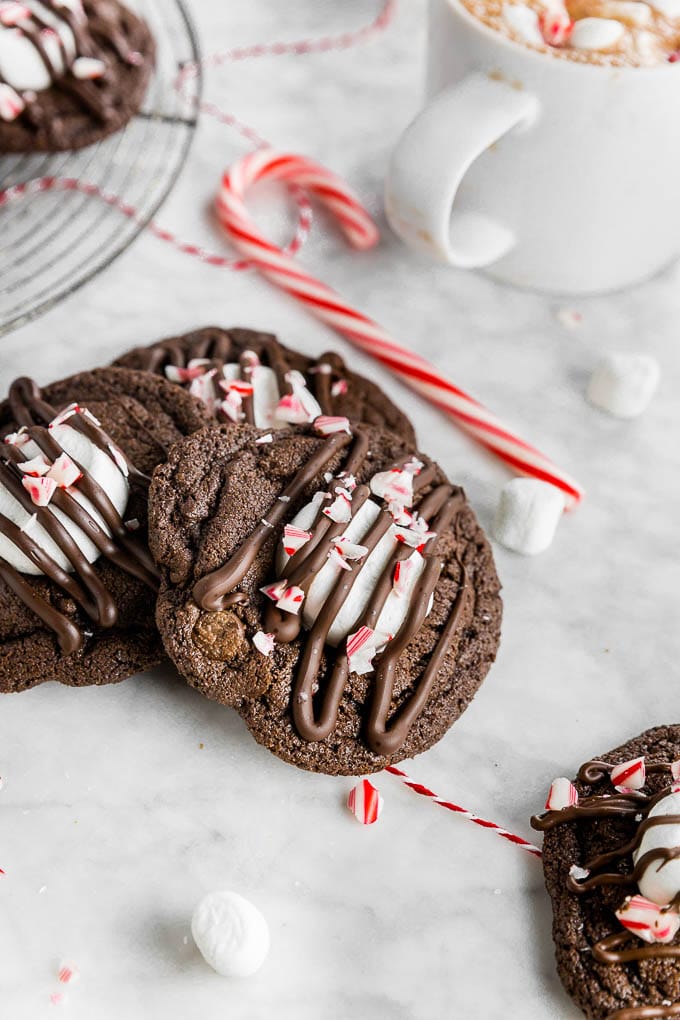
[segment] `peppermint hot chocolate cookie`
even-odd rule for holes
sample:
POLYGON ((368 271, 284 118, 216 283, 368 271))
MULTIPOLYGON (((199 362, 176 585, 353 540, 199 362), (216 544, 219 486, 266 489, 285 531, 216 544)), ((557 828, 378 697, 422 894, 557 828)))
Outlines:
POLYGON ((0 5, 0 154, 76 149, 93 143, 120 129, 140 108, 153 69, 155 48, 153 39, 145 22, 116 0, 4 0, 0 5))
POLYGON ((193 332, 132 350, 117 360, 114 364, 155 372, 187 388, 206 403, 220 422, 249 423, 264 428, 276 428, 312 422, 318 415, 338 415, 391 429, 412 443, 416 442, 413 427, 404 413, 371 381, 350 371, 337 353, 328 352, 315 359, 285 347, 271 334, 236 328, 227 330, 216 327, 207 327, 193 332))
POLYGON ((158 574, 146 545, 148 477, 174 442, 205 424, 206 417, 199 402, 160 379, 125 369, 102 369, 70 377, 40 390, 30 379, 19 379, 11 386, 9 398, 0 407, 0 684, 1 692, 19 691, 50 679, 73 685, 98 684, 118 681, 161 660, 162 650, 153 620, 158 574))
POLYGON ((173 448, 167 463, 155 473, 150 495, 150 544, 163 575, 156 617, 167 651, 187 680, 209 697, 238 708, 255 738, 279 757, 302 768, 334 774, 365 774, 423 751, 440 739, 469 703, 494 660, 499 640, 501 601, 491 550, 461 489, 449 483, 440 468, 393 433, 366 426, 350 426, 345 418, 318 419, 313 429, 265 432, 244 425, 204 430, 173 448))
POLYGON ((573 784, 564 778, 553 781, 545 812, 531 820, 535 828, 545 832, 543 858, 547 889, 553 902, 553 928, 558 970, 565 988, 591 1020, 637 1020, 680 1017, 680 749, 680 725, 653 728, 622 746, 582 766, 573 784))

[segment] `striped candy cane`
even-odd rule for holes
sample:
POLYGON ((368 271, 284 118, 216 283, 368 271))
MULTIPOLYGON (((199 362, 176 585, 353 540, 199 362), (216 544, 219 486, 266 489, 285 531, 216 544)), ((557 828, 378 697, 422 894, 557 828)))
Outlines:
POLYGON ((345 183, 329 170, 305 157, 269 149, 261 149, 248 155, 224 174, 216 205, 219 221, 240 253, 270 281, 299 300, 317 317, 388 368, 410 387, 447 413, 466 432, 516 471, 555 485, 565 494, 567 505, 576 505, 584 495, 581 487, 542 453, 516 435, 486 408, 439 373, 429 362, 395 342, 381 326, 350 306, 332 289, 301 269, 291 257, 263 236, 248 213, 245 200, 249 189, 261 180, 280 181, 312 193, 334 216, 351 245, 360 250, 369 249, 378 242, 378 230, 369 215, 345 183))
POLYGON ((401 769, 395 766, 388 766, 385 771, 397 777, 408 787, 416 793, 432 800, 432 802, 469 820, 474 824, 490 830, 503 839, 517 846, 531 855, 539 858, 543 855, 539 848, 523 838, 512 833, 495 823, 481 818, 468 810, 452 802, 443 799, 425 786, 417 782, 401 769))

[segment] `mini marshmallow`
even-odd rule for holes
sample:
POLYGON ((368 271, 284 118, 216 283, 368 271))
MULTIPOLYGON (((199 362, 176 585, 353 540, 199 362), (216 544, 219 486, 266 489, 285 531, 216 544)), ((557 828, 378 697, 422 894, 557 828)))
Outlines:
POLYGON ((610 352, 601 359, 591 377, 586 396, 592 404, 614 416, 627 419, 636 417, 644 411, 650 402, 657 388, 660 377, 660 369, 657 361, 650 355, 610 352))
POLYGON ((494 538, 504 546, 523 555, 536 555, 547 549, 551 544, 565 507, 564 495, 555 486, 532 478, 514 478, 504 486, 501 492, 493 528, 494 538))
POLYGON ((502 10, 502 18, 509 31, 523 41, 535 45, 542 46, 544 41, 539 24, 539 19, 537 13, 524 4, 512 4, 504 3, 502 10))
POLYGON ((616 46, 622 39, 625 33, 625 29, 621 22, 613 19, 592 17, 588 17, 576 21, 570 39, 570 45, 574 48, 595 51, 601 51, 608 50, 616 46))
POLYGON ((650 0, 650 6, 656 11, 663 15, 667 19, 672 21, 680 19, 680 0, 650 0))
POLYGON ((199 902, 193 914, 191 925, 192 936, 205 961, 220 975, 228 977, 247 977, 259 970, 268 955, 270 944, 269 928, 263 915, 251 902, 231 890, 209 893, 199 902))

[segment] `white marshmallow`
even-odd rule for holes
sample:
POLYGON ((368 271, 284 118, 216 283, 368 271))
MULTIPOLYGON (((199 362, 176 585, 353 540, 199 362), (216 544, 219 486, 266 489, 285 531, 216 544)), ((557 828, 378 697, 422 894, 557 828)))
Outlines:
POLYGON ((586 395, 591 403, 617 417, 624 418, 632 418, 638 416, 646 409, 658 386, 660 375, 659 363, 649 355, 609 352, 598 364, 591 378, 586 395))
POLYGON ((532 478, 515 478, 506 484, 501 491, 493 528, 494 538, 504 546, 523 555, 535 555, 544 551, 550 546, 565 507, 564 495, 555 486, 532 478))
MULTIPOLYGON (((680 891, 680 859, 665 862, 661 860, 653 863, 646 868, 638 883, 639 890, 644 897, 661 906, 669 904, 680 891)), ((634 865, 648 852, 655 849, 680 847, 680 825, 670 823, 651 827, 647 830, 638 849, 633 854, 634 865)), ((649 818, 667 815, 680 815, 680 793, 671 793, 659 801, 649 812, 649 818)))
POLYGON ((523 41, 535 45, 543 46, 545 42, 540 30, 538 16, 534 10, 522 4, 511 4, 505 3, 502 9, 502 18, 509 31, 523 41))
POLYGON ((625 33, 625 29, 621 22, 612 19, 591 17, 587 17, 576 21, 570 39, 571 47, 579 49, 597 51, 609 50, 617 45, 622 39, 625 33))
POLYGON ((231 890, 209 893, 199 902, 192 917, 191 928, 194 940, 205 961, 219 974, 228 977, 249 977, 260 969, 269 952, 270 942, 269 928, 263 915, 251 902, 231 890))

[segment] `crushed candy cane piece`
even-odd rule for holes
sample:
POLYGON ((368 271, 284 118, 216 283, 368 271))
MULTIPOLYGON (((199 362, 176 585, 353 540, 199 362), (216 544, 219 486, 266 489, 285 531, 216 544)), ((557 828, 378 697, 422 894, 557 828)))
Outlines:
POLYGON ((62 453, 55 461, 47 473, 47 476, 55 481, 60 488, 67 488, 75 484, 83 477, 83 473, 74 462, 66 453, 62 453))
POLYGON ((191 361, 186 368, 172 365, 167 365, 164 370, 166 378, 171 382, 181 384, 191 382, 195 379, 205 374, 206 370, 205 365, 192 365, 191 361))
POLYGON ((340 536, 335 543, 335 547, 346 559, 353 560, 358 560, 365 556, 369 551, 367 547, 353 542, 345 536, 340 536))
POLYGON ((339 550, 337 546, 333 546, 329 551, 327 555, 328 559, 333 562, 342 569, 348 571, 352 569, 349 563, 339 550))
POLYGON ((101 427, 101 422, 96 417, 87 407, 83 407, 78 409, 79 414, 80 413, 97 427, 101 427))
POLYGON ((309 423, 310 419, 302 403, 297 397, 292 394, 287 394, 280 398, 276 408, 276 418, 289 424, 302 424, 309 423))
POLYGON ((20 22, 31 18, 32 14, 29 8, 15 0, 6 0, 6 2, 0 3, 0 23, 5 27, 16 27, 20 22))
POLYGON ((59 968, 58 973, 58 979, 61 984, 71 984, 77 981, 79 977, 79 971, 74 965, 67 963, 62 963, 59 968))
POLYGON ((638 895, 631 897, 627 897, 622 907, 614 912, 622 926, 636 935, 642 940, 648 943, 668 943, 672 941, 680 928, 680 916, 674 911, 667 908, 663 908, 642 896, 638 895))
POLYGON ((413 528, 395 527, 395 536, 396 540, 420 551, 427 542, 432 538, 436 537, 436 533, 429 531, 423 531, 413 528))
POLYGON ((18 463, 19 468, 25 475, 34 476, 39 476, 46 475, 51 468, 51 463, 41 454, 30 460, 18 463))
POLYGON ((0 83, 0 119, 6 122, 13 122, 25 110, 25 103, 21 95, 17 92, 9 85, 5 83, 0 83))
POLYGON ((539 27, 544 40, 549 45, 557 47, 563 46, 570 38, 574 25, 566 8, 559 6, 551 6, 539 14, 539 27))
POLYGON ((215 368, 194 378, 191 382, 189 389, 190 394, 194 396, 206 405, 209 411, 214 413, 216 401, 215 390, 213 379, 217 372, 215 368))
POLYGON ((351 496, 350 498, 341 491, 330 506, 324 508, 322 512, 332 520, 337 523, 347 523, 352 519, 351 504, 351 496))
POLYGON ((133 518, 124 522, 125 529, 132 532, 139 530, 140 526, 140 522, 137 518, 133 518))
POLYGON ((226 397, 219 405, 220 410, 231 420, 237 423, 243 419, 244 415, 242 411, 242 396, 235 390, 228 393, 226 397))
POLYGON ((266 633, 259 631, 252 637, 252 642, 255 648, 267 658, 273 651, 275 646, 275 638, 273 633, 266 633))
POLYGON ((568 329, 573 330, 578 328, 582 325, 583 319, 583 314, 574 308, 562 307, 555 312, 555 316, 562 326, 568 329))
POLYGON ((64 1000, 64 994, 61 992, 54 992, 49 995, 49 1000, 52 1005, 57 1005, 61 1004, 64 1000))
POLYGON ((106 65, 103 60, 87 57, 77 57, 71 66, 71 70, 74 76, 80 80, 95 80, 104 76, 107 70, 106 65))
POLYGON ((401 598, 408 594, 409 588, 409 581, 417 567, 416 562, 410 558, 409 559, 398 561, 395 566, 393 578, 393 588, 395 595, 401 598))
POLYGON ((374 824, 378 820, 384 805, 384 801, 377 788, 367 779, 363 779, 350 791, 347 801, 347 806, 357 820, 364 825, 374 824))
POLYGON ((574 785, 566 777, 558 777, 551 784, 545 806, 545 810, 561 810, 578 804, 578 793, 574 785))
POLYGON ((680 781, 680 760, 671 763, 670 768, 671 774, 674 780, 680 781))
POLYGON ((630 790, 640 790, 645 785, 646 777, 646 773, 644 757, 640 757, 625 762, 613 768, 610 777, 612 784, 618 792, 624 792, 630 790))
POLYGON ((29 494, 33 503, 37 506, 44 507, 49 504, 57 487, 57 483, 52 479, 46 476, 39 477, 29 476, 24 476, 22 479, 23 486, 29 494))
POLYGON ((33 513, 28 519, 21 527, 21 532, 27 533, 34 527, 37 522, 37 514, 33 513))
POLYGON ((348 391, 348 383, 346 379, 339 379, 332 384, 331 389, 331 396, 336 397, 346 395, 348 391))
POLYGON ((413 478, 414 472, 404 469, 392 469, 387 471, 375 474, 370 481, 370 488, 373 493, 389 502, 398 502, 404 506, 411 506, 413 502, 413 478))
POLYGON ((280 597, 276 601, 277 608, 281 609, 284 612, 299 614, 305 595, 304 591, 300 587, 293 585, 286 588, 280 597))
POLYGON ((55 416, 55 418, 49 423, 48 427, 53 428, 63 424, 73 415, 82 413, 81 407, 76 403, 72 403, 55 416))
POLYGON ((268 444, 273 442, 273 435, 270 433, 268 433, 255 440, 256 445, 268 444))
POLYGON ((391 639, 389 635, 380 634, 371 628, 363 625, 358 631, 351 634, 347 637, 346 649, 349 667, 350 671, 363 675, 373 671, 373 660, 378 651, 391 639))
POLYGON ((590 873, 588 869, 580 867, 576 865, 572 865, 569 870, 569 874, 572 879, 577 882, 581 882, 585 880, 589 877, 590 873))
POLYGON ((283 578, 283 580, 261 587, 260 590, 264 595, 276 603, 281 598, 287 587, 287 580, 283 578))
POLYGON ((218 384, 221 389, 227 393, 236 392, 243 398, 252 396, 254 392, 254 387, 251 382, 237 379, 231 380, 219 380, 218 384))
POLYGON ((3 440, 7 444, 20 447, 30 442, 31 440, 25 427, 23 427, 16 432, 8 434, 3 440))
POLYGON ((312 533, 299 528, 293 525, 286 524, 284 528, 283 548, 287 555, 291 556, 311 540, 312 533))
POLYGON ((337 476, 339 481, 341 481, 345 489, 352 493, 356 489, 357 485, 356 479, 354 475, 343 471, 337 476))
POLYGON ((321 415, 314 420, 314 429, 323 435, 330 435, 335 433, 344 432, 351 435, 350 423, 348 418, 341 416, 331 416, 321 415))

